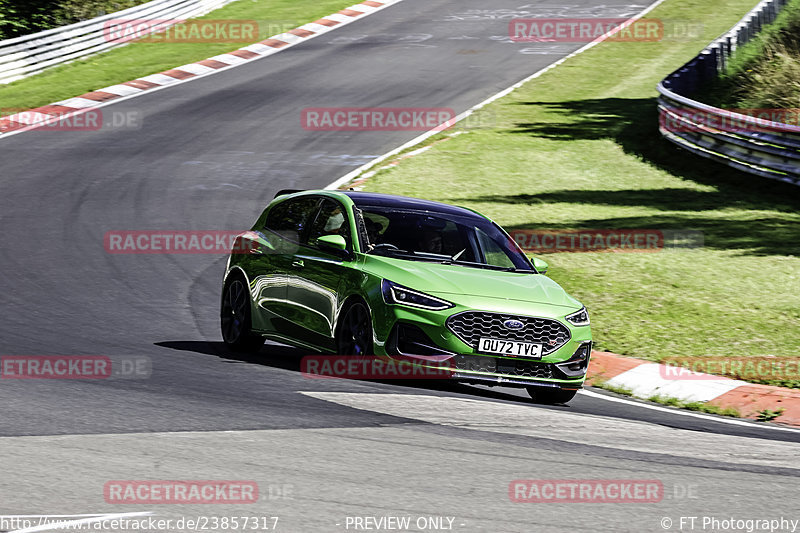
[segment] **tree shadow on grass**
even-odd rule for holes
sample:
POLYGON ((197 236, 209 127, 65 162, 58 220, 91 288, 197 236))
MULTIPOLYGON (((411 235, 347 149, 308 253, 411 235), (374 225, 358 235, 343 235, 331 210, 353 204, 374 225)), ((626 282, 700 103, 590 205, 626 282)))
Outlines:
POLYGON ((777 181, 750 175, 679 149, 661 137, 658 131, 658 112, 655 98, 637 99, 607 98, 550 103, 540 102, 524 102, 515 105, 539 106, 547 122, 518 124, 511 132, 556 140, 613 140, 627 153, 683 179, 702 185, 715 187, 713 191, 700 191, 682 188, 603 190, 603 183, 596 184, 599 190, 567 189, 536 194, 488 195, 468 199, 472 201, 506 204, 551 204, 559 202, 602 206, 631 207, 640 206, 665 212, 660 216, 586 219, 575 225, 527 224, 511 227, 506 229, 610 228, 695 229, 704 232, 705 247, 728 250, 737 250, 750 255, 796 255, 800 249, 800 224, 795 216, 800 208, 800 187, 777 181), (755 212, 751 219, 743 212, 739 218, 725 217, 724 208, 755 212), (695 216, 707 212, 704 217, 695 216))
POLYGON ((722 205, 753 200, 769 203, 771 208, 796 212, 800 206, 800 187, 779 181, 748 174, 681 149, 662 138, 658 131, 658 112, 656 98, 629 99, 621 98, 608 98, 568 101, 555 103, 539 102, 522 102, 515 105, 540 107, 549 121, 537 123, 519 123, 510 132, 558 140, 589 140, 610 139, 617 143, 627 153, 633 155, 654 166, 681 178, 718 188, 716 199, 722 205), (564 120, 552 120, 554 114, 564 120))
MULTIPOLYGON (((512 232, 516 230, 598 229, 652 229, 664 231, 694 230, 702 232, 702 246, 709 249, 738 251, 742 255, 764 256, 775 255, 790 256, 800 253, 800 223, 774 217, 765 217, 743 220, 716 218, 711 219, 697 218, 688 214, 640 217, 624 217, 584 220, 573 225, 541 224, 526 224, 504 227, 507 231, 512 232)), ((476 199, 480 201, 505 201, 499 196, 476 199)))

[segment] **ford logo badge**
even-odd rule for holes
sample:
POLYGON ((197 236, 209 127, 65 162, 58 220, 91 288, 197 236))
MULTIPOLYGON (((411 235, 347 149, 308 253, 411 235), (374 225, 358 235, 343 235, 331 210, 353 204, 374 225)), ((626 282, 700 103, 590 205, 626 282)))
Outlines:
POLYGON ((503 322, 503 324, 507 329, 512 330, 518 330, 524 328, 524 323, 518 320, 512 319, 503 322))

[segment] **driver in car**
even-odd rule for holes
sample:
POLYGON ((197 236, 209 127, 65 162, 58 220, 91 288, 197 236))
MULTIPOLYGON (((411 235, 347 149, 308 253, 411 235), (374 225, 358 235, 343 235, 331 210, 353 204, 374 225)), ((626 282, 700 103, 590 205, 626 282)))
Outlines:
POLYGON ((424 230, 420 245, 420 251, 437 254, 443 254, 443 240, 442 235, 440 232, 432 230, 424 230))

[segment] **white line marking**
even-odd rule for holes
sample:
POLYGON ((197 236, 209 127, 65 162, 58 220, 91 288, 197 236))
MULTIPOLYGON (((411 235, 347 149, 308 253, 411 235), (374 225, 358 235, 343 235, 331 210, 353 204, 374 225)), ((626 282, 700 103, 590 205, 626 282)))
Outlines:
POLYGON ((15 121, 22 124, 35 124, 39 122, 46 122, 54 119, 53 115, 44 114, 37 112, 31 111, 26 112, 22 112, 9 117, 15 121))
POLYGON ((295 44, 304 40, 308 38, 304 37, 301 37, 297 35, 288 33, 282 33, 272 37, 272 38, 289 43, 290 44, 295 44))
POLYGON ((181 65, 173 70, 179 70, 197 75, 202 75, 213 71, 216 69, 195 63, 189 63, 191 64, 181 65))
POLYGON ((136 79, 139 80, 157 84, 158 85, 163 85, 172 84, 180 80, 179 79, 160 73, 158 73, 136 79))
POLYGON ((313 23, 308 23, 300 27, 300 29, 311 31, 315 33, 322 32, 326 31, 329 27, 321 24, 313 23))
MULTIPOLYGON (((354 20, 356 18, 338 13, 335 13, 324 17, 322 17, 328 20, 339 22, 337 26, 348 23, 354 20)), ((357 18, 361 18, 360 16, 357 18)))
POLYGON ((741 426, 746 426, 760 430, 766 429, 771 430, 795 432, 800 432, 800 430, 792 428, 758 424, 742 420, 711 416, 675 408, 669 408, 615 397, 586 390, 580 390, 579 394, 585 395, 593 398, 630 405, 634 406, 672 414, 697 418, 708 420, 715 422, 741 426))
POLYGON ((636 397, 646 398, 657 395, 688 401, 697 401, 704 402, 709 401, 748 383, 743 381, 720 377, 716 379, 667 379, 662 374, 668 366, 655 363, 645 363, 626 371, 608 380, 609 385, 627 388, 631 390, 636 397))
POLYGON ((259 43, 255 43, 244 47, 240 50, 245 50, 250 51, 256 53, 260 55, 268 54, 277 51, 276 48, 265 45, 259 43))
POLYGON ((98 91, 114 94, 121 96, 126 96, 136 94, 143 91, 141 89, 130 86, 118 84, 119 85, 115 85, 98 89, 98 91))
POLYGON ((225 53, 209 58, 208 59, 224 63, 228 65, 237 65, 248 61, 250 60, 229 53, 225 53))
MULTIPOLYGON (((462 113, 446 122, 453 124, 457 123, 469 116, 475 111, 506 95, 530 81, 538 77, 573 57, 595 46, 604 40, 607 34, 589 43, 577 50, 529 76, 462 113)), ((357 177, 363 172, 377 164, 411 147, 424 141, 430 137, 443 131, 443 126, 447 123, 442 123, 433 129, 426 132, 395 149, 369 162, 346 174, 324 188, 328 190, 337 189, 357 177)), ((666 0, 658 0, 630 19, 632 22, 642 17, 654 9, 666 0)))
POLYGON ((800 461, 800 449, 795 443, 769 439, 775 436, 755 426, 753 435, 746 436, 723 432, 701 431, 677 427, 671 424, 586 413, 572 412, 568 409, 552 409, 527 402, 495 401, 491 399, 459 396, 433 396, 421 394, 316 392, 297 391, 304 395, 358 409, 427 422, 446 427, 549 439, 607 448, 719 461, 739 465, 744 464, 761 465, 796 469, 800 461))
POLYGON ((84 98, 78 97, 67 99, 62 101, 56 102, 52 105, 59 105, 67 107, 79 109, 90 108, 96 107, 97 103, 96 101, 84 98))
POLYGON ((362 13, 367 13, 373 8, 369 6, 367 6, 360 4, 356 4, 345 8, 347 10, 358 11, 362 13))

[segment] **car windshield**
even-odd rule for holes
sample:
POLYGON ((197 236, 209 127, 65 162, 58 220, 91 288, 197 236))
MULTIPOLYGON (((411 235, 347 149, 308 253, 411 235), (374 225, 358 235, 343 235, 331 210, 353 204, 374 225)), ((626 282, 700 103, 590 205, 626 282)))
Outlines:
POLYGON ((410 260, 438 262, 487 269, 526 272, 533 272, 530 262, 509 237, 495 224, 483 218, 427 210, 401 209, 389 206, 359 205, 363 217, 367 243, 366 250, 367 254, 391 256, 410 260))

